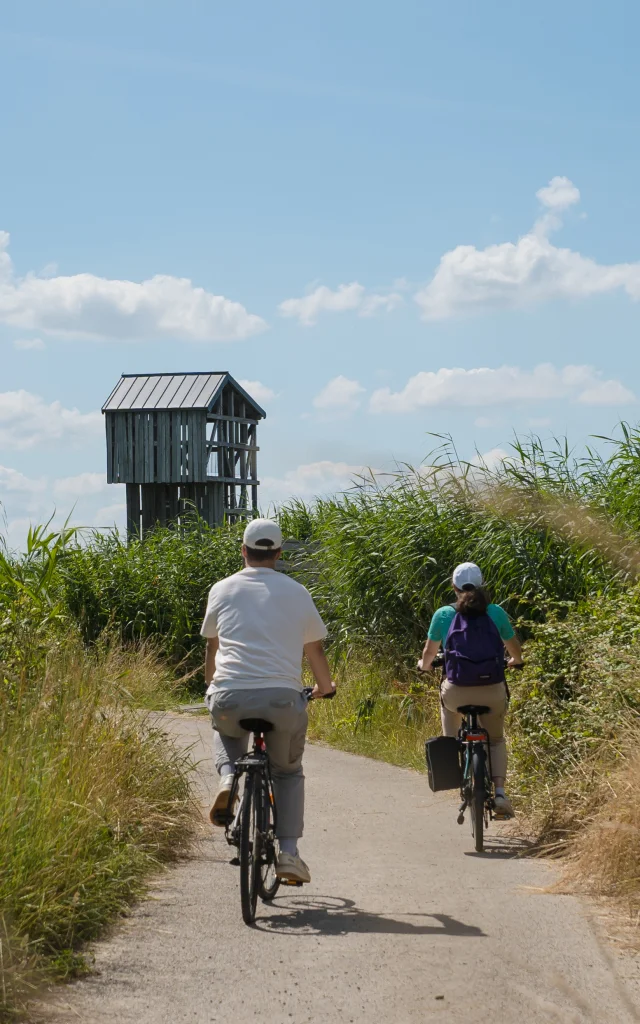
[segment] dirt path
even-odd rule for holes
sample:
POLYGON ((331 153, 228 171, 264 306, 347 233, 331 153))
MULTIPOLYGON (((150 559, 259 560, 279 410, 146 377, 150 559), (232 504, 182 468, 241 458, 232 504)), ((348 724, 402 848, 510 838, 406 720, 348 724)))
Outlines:
MULTIPOLYGON (((612 954, 596 935, 589 910, 577 899, 539 892, 554 878, 552 868, 536 860, 513 859, 513 840, 500 840, 500 827, 492 827, 487 855, 471 855, 469 828, 455 825, 455 798, 431 794, 423 776, 325 748, 309 747, 306 758, 308 833, 301 848, 313 871, 311 886, 287 890, 270 906, 260 906, 256 929, 246 928, 240 917, 237 869, 229 865, 228 848, 218 833, 207 830, 196 857, 166 874, 155 888, 154 899, 141 905, 96 952, 97 975, 60 992, 55 1019, 73 1024, 244 1024, 259 1019, 267 1024, 329 1024, 457 1022, 488 1019, 494 1024, 604 1021, 619 1024, 640 1020, 633 1006, 639 991, 638 961, 612 954)), ((206 800, 211 777, 209 720, 166 716, 165 725, 182 743, 192 745, 206 800)))

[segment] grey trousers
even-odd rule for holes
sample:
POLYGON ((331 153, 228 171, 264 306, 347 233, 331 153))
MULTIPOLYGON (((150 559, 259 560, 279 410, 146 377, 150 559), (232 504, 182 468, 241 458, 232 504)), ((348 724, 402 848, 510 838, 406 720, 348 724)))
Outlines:
POLYGON ((303 833, 304 811, 304 777, 302 764, 308 720, 306 699, 303 694, 289 687, 265 687, 250 689, 222 689, 215 691, 208 700, 214 731, 214 759, 218 772, 225 764, 233 763, 247 752, 250 736, 239 724, 240 719, 259 717, 271 722, 274 728, 265 737, 274 786, 277 814, 277 838, 300 838, 303 833))

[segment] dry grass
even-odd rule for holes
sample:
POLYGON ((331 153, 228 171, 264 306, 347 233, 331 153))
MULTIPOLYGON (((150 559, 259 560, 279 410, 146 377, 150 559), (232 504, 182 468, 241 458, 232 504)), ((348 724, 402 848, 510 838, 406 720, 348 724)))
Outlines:
POLYGON ((570 858, 563 884, 590 894, 616 899, 627 911, 637 929, 640 921, 640 749, 638 742, 640 732, 637 725, 627 733, 624 752, 617 766, 608 774, 600 777, 599 785, 592 795, 592 807, 583 820, 581 829, 575 834, 568 848, 570 858))
POLYGON ((59 645, 47 656, 45 672, 32 676, 27 669, 5 680, 0 692, 0 732, 3 752, 0 766, 0 924, 2 959, 0 1016, 11 1014, 38 973, 64 977, 86 969, 81 947, 144 891, 145 877, 163 863, 176 859, 187 850, 198 818, 190 794, 190 763, 183 753, 174 750, 163 736, 127 707, 173 691, 170 680, 147 648, 138 654, 109 647, 88 656, 73 639, 59 645))

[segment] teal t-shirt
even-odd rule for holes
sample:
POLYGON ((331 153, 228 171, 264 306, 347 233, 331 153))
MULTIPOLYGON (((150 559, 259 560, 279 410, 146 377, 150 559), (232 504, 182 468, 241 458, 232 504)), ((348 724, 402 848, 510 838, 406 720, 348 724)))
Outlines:
MULTIPOLYGON (((454 606, 450 605, 439 608, 433 615, 428 632, 428 639, 441 642, 445 640, 456 613, 454 606)), ((504 641, 512 639, 515 635, 510 619, 502 607, 490 603, 487 608, 487 612, 497 628, 501 638, 504 641)))

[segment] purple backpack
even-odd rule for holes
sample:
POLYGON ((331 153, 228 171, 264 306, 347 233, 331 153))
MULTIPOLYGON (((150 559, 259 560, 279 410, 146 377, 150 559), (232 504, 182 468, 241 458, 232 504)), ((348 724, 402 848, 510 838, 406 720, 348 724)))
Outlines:
POLYGON ((455 684, 463 686, 486 685, 505 681, 503 644, 496 625, 487 613, 466 617, 458 611, 452 622, 444 644, 445 673, 448 680, 455 684))

